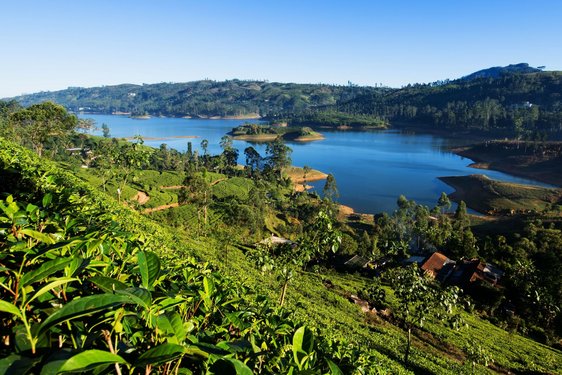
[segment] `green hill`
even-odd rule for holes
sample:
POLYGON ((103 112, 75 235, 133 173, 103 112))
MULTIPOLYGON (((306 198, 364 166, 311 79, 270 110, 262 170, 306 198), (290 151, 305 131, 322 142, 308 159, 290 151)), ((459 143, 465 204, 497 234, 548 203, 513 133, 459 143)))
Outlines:
POLYGON ((360 95, 377 92, 378 89, 367 87, 343 86, 316 84, 279 83, 263 81, 246 81, 238 80, 220 81, 203 80, 184 83, 166 83, 135 85, 127 84, 89 88, 75 87, 53 92, 43 92, 13 98, 25 106, 46 101, 51 101, 64 106, 69 110, 76 112, 85 111, 111 114, 116 112, 129 113, 133 115, 144 115, 178 117, 186 116, 207 118, 212 117, 224 117, 253 118, 261 116, 272 116, 282 112, 299 112, 313 107, 332 105, 350 100, 360 95))
POLYGON ((431 129, 489 132, 532 139, 539 138, 545 134, 554 137, 560 137, 562 133, 562 99, 560 95, 562 91, 562 72, 550 71, 528 73, 506 73, 494 78, 489 76, 467 80, 463 79, 441 81, 430 84, 415 84, 380 95, 367 94, 353 99, 346 103, 336 105, 339 111, 351 113, 378 116, 389 121, 393 124, 414 125, 431 129))
POLYGON ((49 100, 62 105, 73 112, 124 113, 134 116, 150 115, 155 116, 217 118, 265 118, 276 121, 283 120, 297 126, 343 126, 384 128, 388 123, 451 131, 469 131, 529 139, 562 138, 562 73, 531 68, 526 63, 486 69, 456 80, 445 80, 427 84, 411 84, 400 89, 316 84, 272 83, 265 81, 252 81, 232 80, 220 82, 207 80, 184 83, 166 83, 137 85, 127 84, 89 88, 72 87, 64 90, 26 95, 14 98, 25 106, 49 100))
MULTIPOLYGON (((519 328, 548 343, 546 328, 555 326, 559 279, 557 254, 559 229, 534 227, 526 236, 537 245, 532 249, 485 248, 491 260, 503 258, 502 267, 509 267, 515 287, 537 286, 541 300, 531 304, 518 289, 509 288, 510 298, 521 296, 521 313, 528 307, 527 322, 518 316, 504 322, 492 309, 474 311, 460 299, 449 306, 455 320, 444 319, 450 312, 433 307, 421 316, 424 324, 412 326, 410 359, 405 363, 404 354, 409 335, 405 329, 404 305, 418 312, 427 311, 405 302, 393 280, 404 268, 398 262, 381 278, 334 270, 331 250, 323 254, 335 232, 346 230, 341 250, 350 249, 351 229, 313 210, 322 203, 312 195, 295 193, 275 169, 263 180, 225 164, 220 156, 195 156, 148 149, 141 144, 77 137, 99 154, 88 169, 72 163, 73 156, 61 151, 64 163, 55 163, 0 137, 0 335, 0 369, 8 373, 107 372, 198 373, 233 374, 266 373, 392 374, 527 373, 562 373, 562 352, 516 333, 519 328), (262 251, 253 237, 258 233, 279 232, 302 242, 296 253, 292 248, 262 251), (129 197, 141 189, 158 202, 143 205, 183 202, 167 210, 146 212, 139 198, 137 207, 129 197), (224 170, 225 174, 192 171, 194 163, 224 170), (363 311, 354 296, 359 296, 378 310, 363 311), (531 264, 524 274, 514 267, 520 260, 531 264), (170 169, 159 171, 150 169, 168 159, 170 169), (195 181, 202 187, 198 199, 189 194, 198 194, 195 181), (185 163, 180 174, 172 165, 185 163), (104 164, 103 157, 111 157, 114 164, 104 164), (281 289, 285 304, 278 306, 281 289), (508 331, 491 323, 504 324, 508 331)), ((446 214, 436 212, 442 227, 429 220, 429 210, 401 198, 396 215, 380 217, 373 229, 388 255, 400 260, 403 242, 392 238, 401 228, 422 229, 437 240, 444 234, 467 233, 462 213, 455 214, 454 231, 446 214)), ((442 303, 448 298, 448 290, 416 274, 416 280, 423 280, 424 300, 442 303)))

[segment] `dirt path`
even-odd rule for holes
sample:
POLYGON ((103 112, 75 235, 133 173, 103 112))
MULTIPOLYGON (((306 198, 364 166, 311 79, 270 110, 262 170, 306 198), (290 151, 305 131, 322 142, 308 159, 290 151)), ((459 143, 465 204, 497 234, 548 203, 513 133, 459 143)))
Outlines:
POLYGON ((215 181, 214 181, 209 185, 213 186, 219 183, 228 179, 229 178, 222 178, 220 179, 219 179, 215 181))
POLYGON ((142 211, 142 213, 146 214, 152 212, 164 210, 175 207, 177 207, 180 205, 177 203, 170 203, 172 204, 163 205, 156 207, 152 208, 148 208, 142 211))

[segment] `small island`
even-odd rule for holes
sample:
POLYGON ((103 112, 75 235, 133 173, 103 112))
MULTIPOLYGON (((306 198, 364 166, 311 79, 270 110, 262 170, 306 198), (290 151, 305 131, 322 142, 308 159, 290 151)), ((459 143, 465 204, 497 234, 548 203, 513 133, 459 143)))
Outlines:
POLYGON ((256 142, 271 142, 280 137, 286 141, 305 142, 315 141, 324 139, 323 135, 308 127, 289 127, 284 124, 276 124, 266 125, 247 123, 234 128, 229 134, 235 139, 256 142))

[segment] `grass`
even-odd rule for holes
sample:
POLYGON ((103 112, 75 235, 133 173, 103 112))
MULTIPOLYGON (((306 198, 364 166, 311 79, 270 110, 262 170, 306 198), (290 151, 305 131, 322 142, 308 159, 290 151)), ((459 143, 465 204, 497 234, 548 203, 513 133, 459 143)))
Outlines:
POLYGON ((235 198, 239 200, 247 200, 249 196, 249 193, 254 186, 253 181, 249 179, 241 177, 233 177, 217 183, 212 187, 213 194, 215 198, 220 200, 230 198, 235 198))
MULTIPOLYGON (((457 331, 445 326, 440 321, 430 318, 424 329, 415 331, 410 366, 406 369, 402 362, 406 340, 404 331, 383 318, 362 313, 359 307, 348 300, 349 294, 356 294, 371 281, 359 275, 338 273, 332 270, 318 269, 317 272, 299 272, 289 286, 287 298, 287 307, 294 311, 295 317, 318 329, 327 339, 341 337, 351 340, 355 349, 363 351, 359 364, 370 370, 379 369, 381 373, 406 374, 451 374, 468 373, 465 352, 467 342, 474 341, 484 346, 494 359, 492 368, 478 367, 477 373, 491 373, 492 371, 513 372, 533 371, 562 374, 562 353, 516 334, 511 334, 472 314, 462 314, 469 327, 457 331)), ((196 237, 181 229, 187 229, 191 234, 198 225, 197 212, 193 206, 186 205, 164 211, 152 213, 149 217, 155 220, 152 224, 160 237, 172 239, 179 246, 174 256, 192 256, 212 264, 224 274, 248 286, 256 293, 265 294, 275 301, 279 296, 279 282, 271 275, 261 273, 247 260, 242 246, 230 246, 227 255, 211 236, 196 237), (175 223, 176 229, 158 224, 163 222, 175 223)), ((239 177, 225 180, 223 175, 208 173, 209 182, 218 182, 212 187, 216 197, 246 199, 253 184, 251 180, 239 177)), ((166 201, 166 194, 173 196, 174 190, 159 190, 161 184, 176 184, 181 178, 173 173, 160 175, 157 171, 144 171, 141 175, 143 185, 148 185, 152 202, 166 201)), ((98 187, 102 180, 86 171, 80 171, 81 177, 98 187)), ((140 184, 136 181, 125 188, 124 193, 133 193, 140 184)), ((209 228, 219 219, 211 210, 209 228)), ((388 293, 388 299, 392 302, 392 293, 388 293)))
MULTIPOLYGON (((361 312, 358 306, 350 302, 345 296, 356 293, 371 281, 361 276, 350 274, 340 274, 330 270, 322 270, 318 273, 301 271, 290 285, 287 298, 289 307, 295 310, 298 317, 321 330, 326 337, 343 336, 351 340, 364 349, 371 349, 376 357, 380 367, 391 373, 423 373, 450 374, 468 373, 469 369, 465 357, 466 344, 471 340, 484 346, 494 360, 492 367, 497 371, 514 371, 519 372, 530 370, 546 373, 562 373, 562 353, 551 348, 516 334, 509 333, 472 314, 462 313, 469 326, 458 331, 445 326, 439 321, 430 318, 424 329, 415 331, 411 368, 405 370, 402 364, 403 352, 406 341, 404 331, 387 321, 377 317, 371 317, 361 312), (333 287, 325 286, 328 279, 333 287)), ((231 248, 227 262, 222 255, 215 253, 209 243, 199 242, 193 248, 199 257, 208 260, 230 276, 237 279, 274 299, 278 298, 279 285, 272 276, 262 274, 246 261, 242 248, 231 248)), ((493 373, 491 369, 478 365, 477 373, 493 373)), ((391 292, 388 300, 392 299, 391 292)))
POLYGON ((509 211, 517 211, 524 212, 533 211, 537 212, 548 211, 559 211, 558 205, 562 205, 562 189, 556 189, 502 182, 490 179, 483 175, 471 175, 467 176, 444 177, 439 178, 457 190, 450 195, 453 200, 457 202, 462 200, 466 202, 468 206, 482 213, 499 213, 509 211))

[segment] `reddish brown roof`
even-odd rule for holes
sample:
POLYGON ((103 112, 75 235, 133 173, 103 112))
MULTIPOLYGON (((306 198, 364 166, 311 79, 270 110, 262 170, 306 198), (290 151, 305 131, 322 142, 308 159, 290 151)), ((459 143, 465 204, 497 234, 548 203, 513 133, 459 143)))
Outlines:
POLYGON ((423 270, 431 276, 436 277, 437 275, 445 265, 447 263, 451 260, 444 255, 438 252, 435 252, 422 264, 421 269, 423 270))

